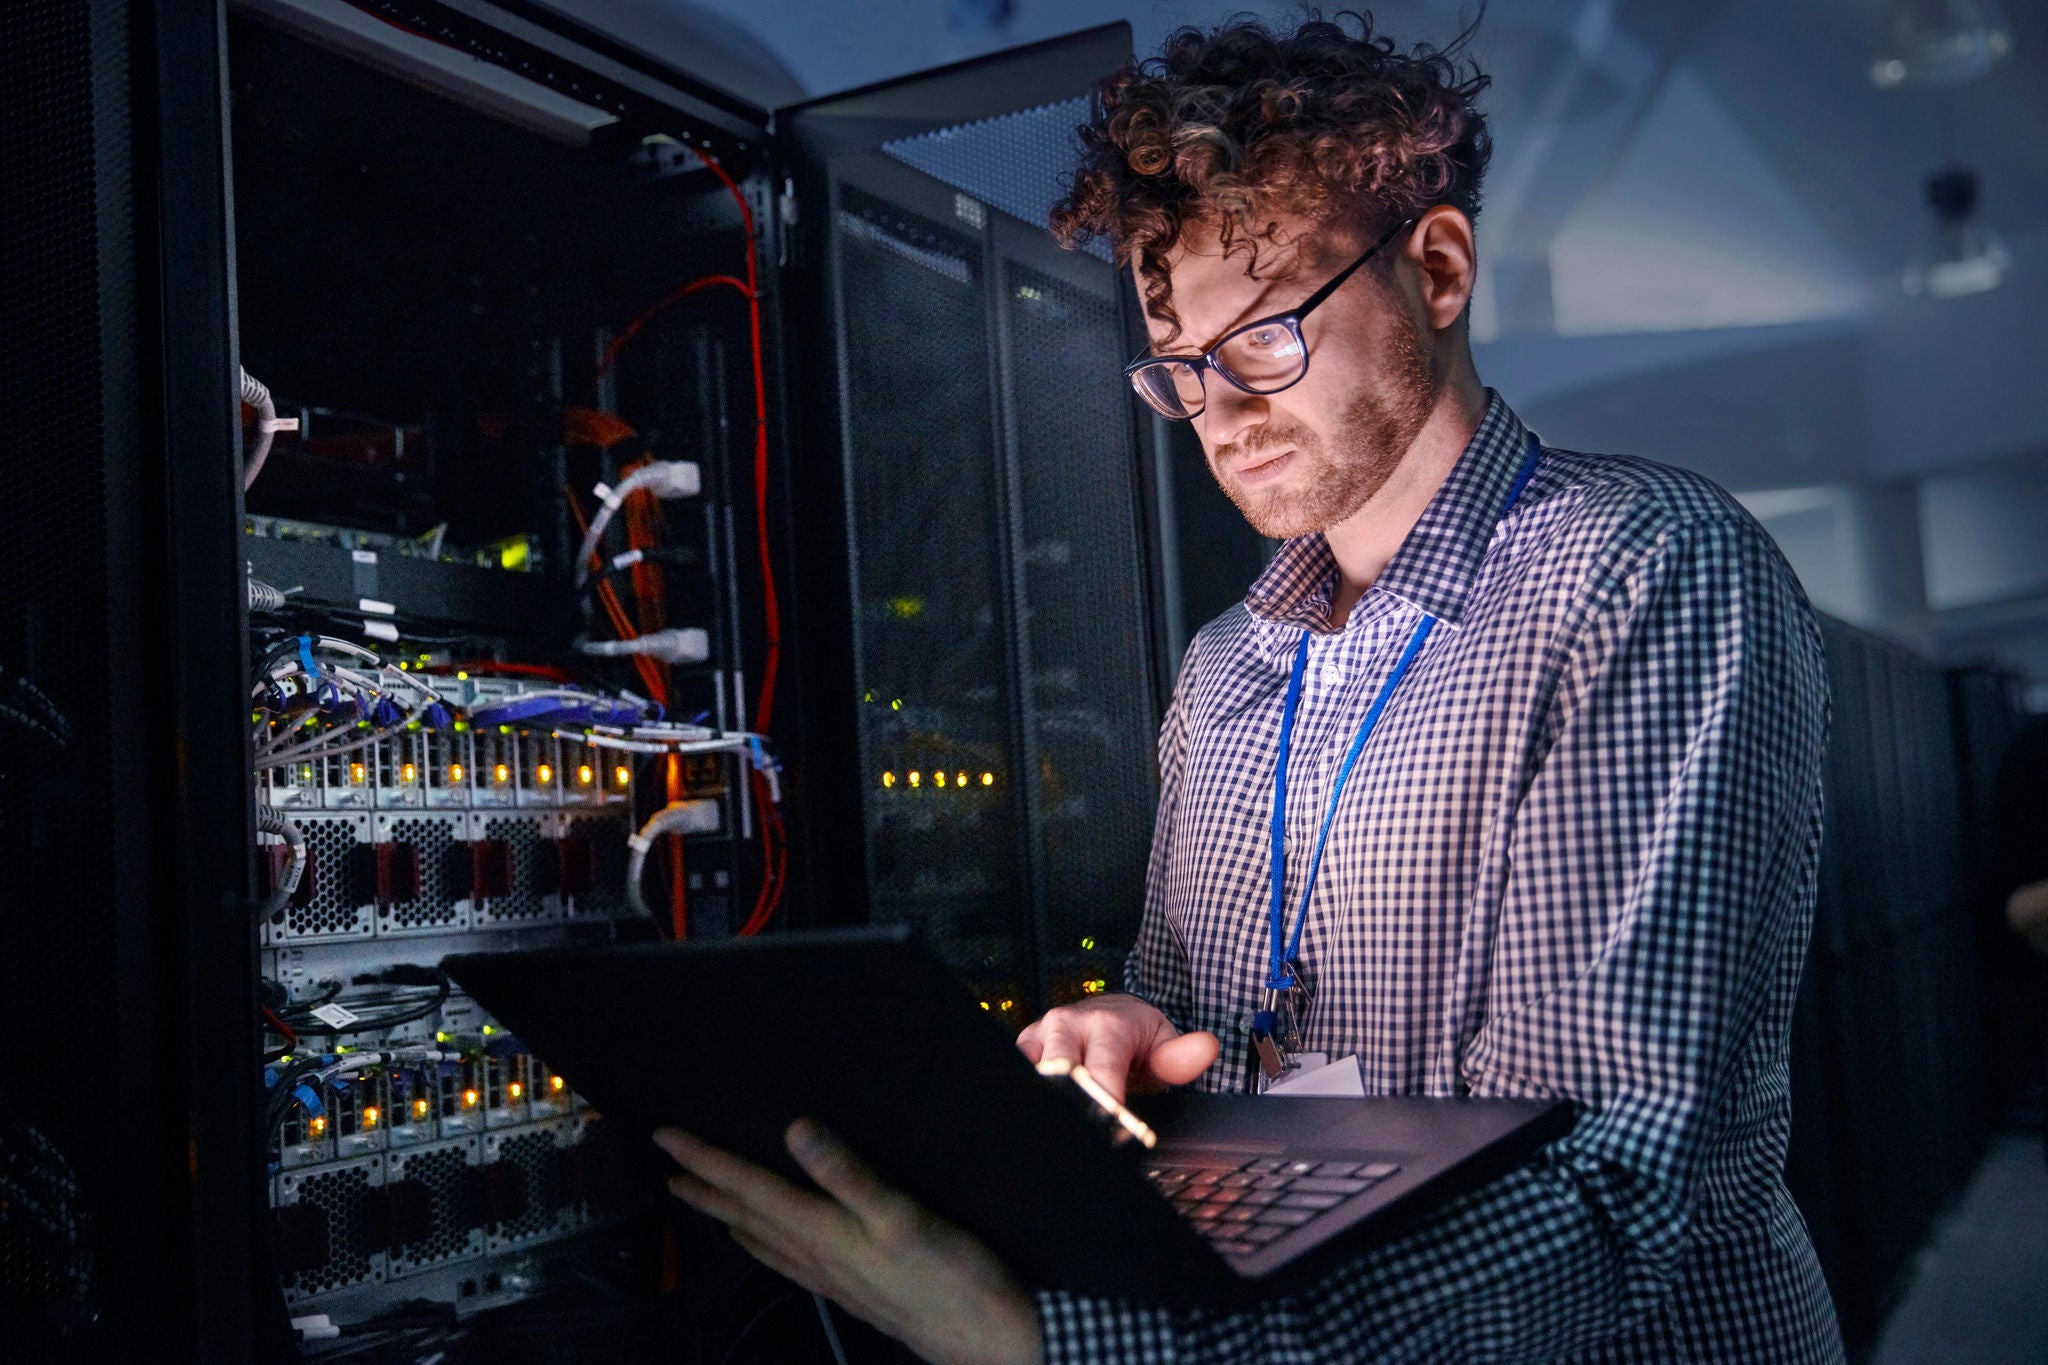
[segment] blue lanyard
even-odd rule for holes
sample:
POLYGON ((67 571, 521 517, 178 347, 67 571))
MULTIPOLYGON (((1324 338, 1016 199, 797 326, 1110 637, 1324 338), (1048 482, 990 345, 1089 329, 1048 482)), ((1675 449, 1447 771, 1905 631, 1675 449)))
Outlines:
MULTIPOLYGON (((1284 934, 1286 780, 1292 736, 1308 659, 1311 634, 1305 630, 1295 653, 1281 721, 1271 822, 1270 959, 1268 990, 1285 991, 1294 985, 1293 969, 1327 838, 1349 777, 1364 747, 1396 689, 1419 653, 1438 620, 1426 612, 1418 623, 1396 663, 1374 699, 1341 764, 1316 841, 1291 937, 1284 934)), ((1504 519, 1535 472, 1541 444, 1531 435, 1527 452, 1499 516, 1504 519)))

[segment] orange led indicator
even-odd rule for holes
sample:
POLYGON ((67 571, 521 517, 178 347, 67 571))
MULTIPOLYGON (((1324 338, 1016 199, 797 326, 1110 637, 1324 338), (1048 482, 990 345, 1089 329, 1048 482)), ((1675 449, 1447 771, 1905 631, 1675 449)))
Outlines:
POLYGON ((550 765, 544 763, 537 765, 536 774, 537 780, 543 785, 551 783, 553 778, 553 771, 550 765))
POLYGON ((462 1103, 464 1108, 472 1108, 476 1106, 479 1100, 479 1092, 472 1088, 462 1091, 462 1103))
POLYGON ((963 771, 957 774, 956 779, 957 786, 964 787, 968 786, 968 774, 963 771))
POLYGON ((629 785, 631 777, 631 770, 626 765, 619 765, 615 770, 615 782, 617 786, 623 787, 629 785))
POLYGON ((559 1094, 565 1089, 566 1085, 565 1079, 559 1075, 555 1075, 550 1077, 549 1087, 552 1092, 559 1094))
POLYGON ((323 1116, 315 1116, 309 1121, 308 1129, 311 1139, 317 1139, 323 1137, 327 1126, 327 1119, 323 1116))
POLYGON ((429 1101, 424 1097, 413 1100, 412 1109, 414 1117, 423 1119, 428 1116, 430 1108, 429 1101))
POLYGON ((494 778, 496 782, 502 784, 508 781, 510 774, 508 764, 500 763, 494 767, 494 778))
POLYGON ((985 771, 981 775, 981 784, 985 787, 992 786, 994 779, 994 773, 985 771))
POLYGON ((523 1083, 516 1081, 508 1083, 507 1092, 509 1098, 516 1101, 522 1098, 525 1090, 523 1083))
POLYGON ((362 785, 366 778, 366 766, 360 762, 350 764, 350 779, 352 784, 362 785))
POLYGON ((450 783, 459 785, 464 779, 464 767, 459 763, 450 765, 449 771, 450 783))
POLYGON ((935 785, 942 788, 947 785, 947 774, 942 771, 934 773, 934 779, 935 785))
POLYGON ((896 782, 896 775, 891 771, 886 771, 882 774, 881 783, 884 788, 893 788, 896 782))
POLYGON ((911 787, 916 788, 921 785, 922 775, 920 771, 911 771, 908 776, 908 782, 911 787))
POLYGON ((594 779, 594 769, 588 765, 583 765, 578 768, 578 782, 582 785, 590 785, 594 779))
POLYGON ((365 1106, 361 1112, 361 1127, 366 1130, 375 1127, 379 1121, 380 1111, 375 1105, 365 1106))
POLYGON ((411 784, 416 781, 417 773, 416 765, 409 762, 402 765, 401 773, 403 783, 411 784))

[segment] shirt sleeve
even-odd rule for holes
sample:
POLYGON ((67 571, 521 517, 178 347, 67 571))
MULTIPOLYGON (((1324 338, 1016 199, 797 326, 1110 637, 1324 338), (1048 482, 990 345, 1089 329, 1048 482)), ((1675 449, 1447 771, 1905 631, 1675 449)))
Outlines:
POLYGON ((1126 960, 1124 989, 1158 1007, 1178 1029, 1186 1031, 1193 1007, 1192 985, 1186 953, 1169 914, 1169 867, 1174 816, 1182 784, 1187 744, 1185 708, 1189 705, 1202 646, 1199 639, 1191 647, 1177 679, 1174 697, 1163 720, 1158 747, 1160 794, 1145 885, 1145 901, 1137 938, 1126 960))
POLYGON ((2019 731, 2001 760, 1995 782, 1986 841, 1987 882, 2002 924, 2005 900, 2019 888, 2048 878, 2048 719, 2034 719, 2019 731))
MULTIPOLYGON (((1736 1080, 1760 1057, 1781 1056, 1811 918, 1827 696, 1816 625, 1788 572, 1758 528, 1733 518, 1670 531, 1592 590, 1562 659, 1510 834, 1508 869, 1495 904, 1471 909, 1497 917, 1485 1023, 1460 1058, 1464 1084, 1476 1095, 1570 1097, 1582 1107, 1575 1130, 1517 1171, 1453 1202, 1400 1239, 1341 1263, 1306 1290, 1235 1312, 1173 1312, 1049 1291, 1038 1296, 1049 1361, 1295 1362, 1553 1359, 1606 1342, 1655 1310, 1673 1289, 1703 1197, 1697 1172, 1710 1145, 1727 1138, 1736 1080)), ((1743 1267, 1729 1267, 1731 1298, 1741 1298, 1743 1267)))

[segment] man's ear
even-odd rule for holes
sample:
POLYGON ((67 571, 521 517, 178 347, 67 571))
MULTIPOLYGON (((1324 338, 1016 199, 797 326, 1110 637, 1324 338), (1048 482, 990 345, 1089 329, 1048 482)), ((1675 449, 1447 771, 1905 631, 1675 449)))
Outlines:
POLYGON ((1441 332, 1455 324, 1464 314, 1476 280, 1476 249, 1472 223, 1460 209, 1441 204, 1424 213, 1410 233, 1403 253, 1419 272, 1423 303, 1432 329, 1441 332))

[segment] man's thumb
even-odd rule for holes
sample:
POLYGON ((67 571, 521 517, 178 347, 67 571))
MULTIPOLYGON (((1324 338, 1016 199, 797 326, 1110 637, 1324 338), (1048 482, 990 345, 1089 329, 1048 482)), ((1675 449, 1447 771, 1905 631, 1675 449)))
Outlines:
POLYGON ((1148 1056, 1146 1066, 1154 1078, 1167 1085, 1178 1085, 1190 1082, 1207 1070, 1216 1060, 1220 1051, 1220 1042, 1214 1034, 1202 1030, 1179 1035, 1155 1047, 1148 1056))

